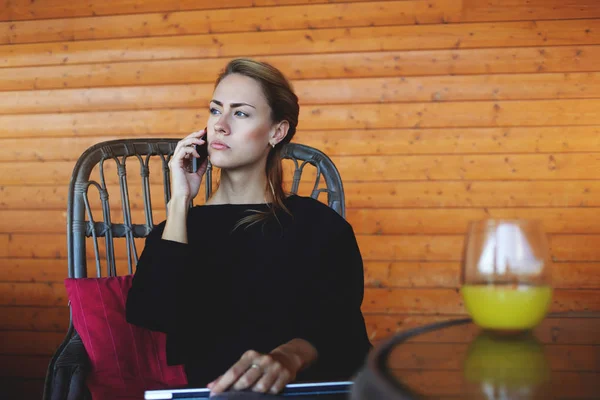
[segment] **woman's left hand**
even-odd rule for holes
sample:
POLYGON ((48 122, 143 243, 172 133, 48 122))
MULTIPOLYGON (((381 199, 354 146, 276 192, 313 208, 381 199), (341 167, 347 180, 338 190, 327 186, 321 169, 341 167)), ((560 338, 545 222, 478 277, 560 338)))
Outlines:
POLYGON ((238 390, 251 389, 252 391, 272 394, 279 393, 286 385, 294 380, 303 363, 300 357, 289 350, 285 346, 281 346, 267 354, 262 354, 252 350, 245 352, 243 356, 223 375, 207 385, 211 391, 211 395, 215 395, 229 389, 238 390))

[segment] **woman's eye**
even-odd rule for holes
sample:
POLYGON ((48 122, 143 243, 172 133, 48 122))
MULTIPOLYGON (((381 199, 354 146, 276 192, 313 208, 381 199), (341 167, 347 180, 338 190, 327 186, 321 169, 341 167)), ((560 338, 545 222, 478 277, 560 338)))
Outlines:
POLYGON ((238 111, 240 110, 236 111, 234 115, 238 116, 239 117, 246 117, 250 116, 246 113, 242 111, 238 111))
POLYGON ((215 115, 216 115, 221 112, 215 108, 212 107, 210 109, 209 108, 210 114, 215 115))

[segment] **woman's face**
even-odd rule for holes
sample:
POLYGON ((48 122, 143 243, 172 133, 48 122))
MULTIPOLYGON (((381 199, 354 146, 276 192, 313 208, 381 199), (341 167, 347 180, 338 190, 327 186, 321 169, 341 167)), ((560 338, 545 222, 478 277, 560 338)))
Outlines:
POLYGON ((275 126, 271 119, 271 111, 259 83, 253 79, 239 74, 231 74, 224 78, 215 89, 210 106, 210 114, 207 125, 208 131, 208 150, 211 162, 214 166, 224 169, 236 169, 253 165, 266 158, 270 147, 269 141, 275 126))

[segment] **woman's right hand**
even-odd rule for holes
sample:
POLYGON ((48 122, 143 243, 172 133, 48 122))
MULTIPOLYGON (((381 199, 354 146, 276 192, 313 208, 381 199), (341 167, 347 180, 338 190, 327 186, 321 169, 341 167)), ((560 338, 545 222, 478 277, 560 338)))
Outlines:
POLYGON ((184 200, 186 203, 195 198, 199 190, 202 178, 207 169, 208 159, 205 160, 198 168, 197 172, 191 172, 191 162, 193 157, 200 157, 195 149, 195 145, 201 145, 205 143, 206 137, 206 130, 203 129, 192 133, 181 140, 177 144, 172 157, 169 162, 171 185, 171 198, 184 200))

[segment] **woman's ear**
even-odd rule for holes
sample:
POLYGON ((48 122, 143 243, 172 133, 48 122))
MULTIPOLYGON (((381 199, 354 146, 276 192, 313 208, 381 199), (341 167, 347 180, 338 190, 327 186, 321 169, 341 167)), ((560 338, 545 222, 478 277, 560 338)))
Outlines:
POLYGON ((289 129, 289 121, 288 123, 287 119, 276 124, 275 128, 273 132, 269 141, 270 145, 272 146, 276 145, 282 141, 284 140, 288 133, 289 129))

